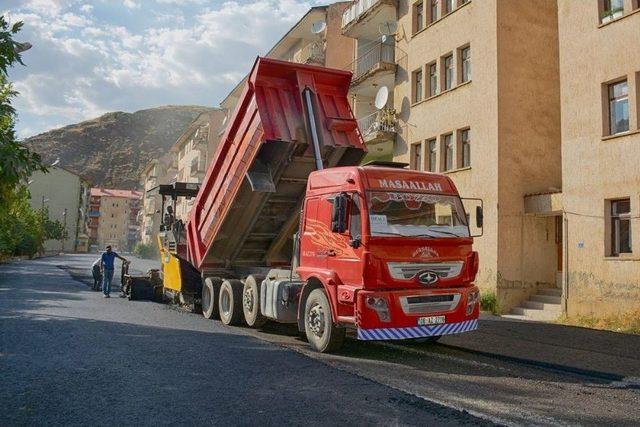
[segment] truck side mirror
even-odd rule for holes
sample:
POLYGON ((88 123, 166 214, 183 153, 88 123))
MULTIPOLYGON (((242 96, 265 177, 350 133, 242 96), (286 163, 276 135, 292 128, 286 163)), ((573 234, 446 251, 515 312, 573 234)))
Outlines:
POLYGON ((347 221, 346 219, 347 215, 347 205, 348 197, 345 193, 341 193, 333 198, 332 220, 331 227, 332 232, 342 233, 346 231, 347 221))
POLYGON ((476 209, 476 227, 479 228, 483 228, 483 210, 482 206, 477 206, 476 209))

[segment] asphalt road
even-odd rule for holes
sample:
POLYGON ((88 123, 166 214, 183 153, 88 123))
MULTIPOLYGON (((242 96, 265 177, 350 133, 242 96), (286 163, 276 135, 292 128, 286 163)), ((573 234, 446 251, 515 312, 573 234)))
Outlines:
MULTIPOLYGON (((87 286, 92 255, 73 255, 0 265, 0 425, 200 425, 204 424, 411 425, 509 424, 514 425, 637 425, 640 415, 640 337, 561 326, 508 321, 492 318, 482 319, 480 330, 464 335, 444 338, 436 345, 409 345, 393 343, 363 343, 350 338, 341 352, 334 355, 316 355, 288 328, 270 325, 259 331, 228 327, 167 305, 114 298, 104 299, 87 286)), ((133 267, 142 270, 155 266, 154 262, 134 260, 133 267)))

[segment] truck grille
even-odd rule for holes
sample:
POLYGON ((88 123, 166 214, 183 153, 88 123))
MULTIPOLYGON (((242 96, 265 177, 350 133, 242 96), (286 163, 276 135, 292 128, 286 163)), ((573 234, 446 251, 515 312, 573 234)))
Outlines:
POLYGON ((405 314, 427 314, 447 312, 455 309, 460 301, 460 294, 438 294, 436 295, 426 295, 401 297, 399 298, 401 306, 405 314))
POLYGON ((428 270, 435 272, 440 278, 452 278, 458 276, 462 270, 463 262, 461 261, 455 261, 451 262, 421 263, 395 262, 388 263, 390 274, 394 279, 403 280, 409 280, 415 277, 419 273, 423 271, 428 270))

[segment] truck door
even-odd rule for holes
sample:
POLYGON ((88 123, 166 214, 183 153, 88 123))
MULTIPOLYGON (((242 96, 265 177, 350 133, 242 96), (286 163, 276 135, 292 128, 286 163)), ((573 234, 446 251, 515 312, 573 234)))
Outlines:
POLYGON ((344 285, 357 286, 362 285, 362 269, 363 267, 361 262, 363 249, 361 244, 352 244, 353 241, 362 239, 362 225, 361 214, 362 198, 356 193, 351 193, 347 216, 348 220, 347 229, 342 233, 332 233, 332 251, 327 258, 327 269, 334 270, 344 285))
POLYGON ((329 214, 326 214, 324 207, 320 205, 327 201, 318 197, 308 199, 305 203, 304 213, 300 243, 300 265, 316 268, 326 268, 327 246, 326 237, 330 232, 329 214))

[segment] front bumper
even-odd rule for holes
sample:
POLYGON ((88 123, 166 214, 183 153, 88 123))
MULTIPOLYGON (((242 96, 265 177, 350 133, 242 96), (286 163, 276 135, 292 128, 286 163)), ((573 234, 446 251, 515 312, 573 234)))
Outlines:
POLYGON ((479 290, 475 285, 470 287, 430 289, 407 289, 388 291, 361 291, 357 293, 356 312, 357 338, 361 340, 397 340, 456 334, 472 331, 478 328, 479 302, 476 296, 475 303, 473 297, 478 295, 479 290), (368 302, 373 299, 385 299, 388 309, 383 316, 368 302), (418 320, 425 317, 444 317, 444 322, 440 324, 421 325, 418 320))
POLYGON ((385 328, 357 329, 357 338, 360 340, 396 340, 448 335, 468 332, 478 328, 478 319, 475 319, 467 321, 437 325, 427 326, 422 326, 399 328, 385 328))

